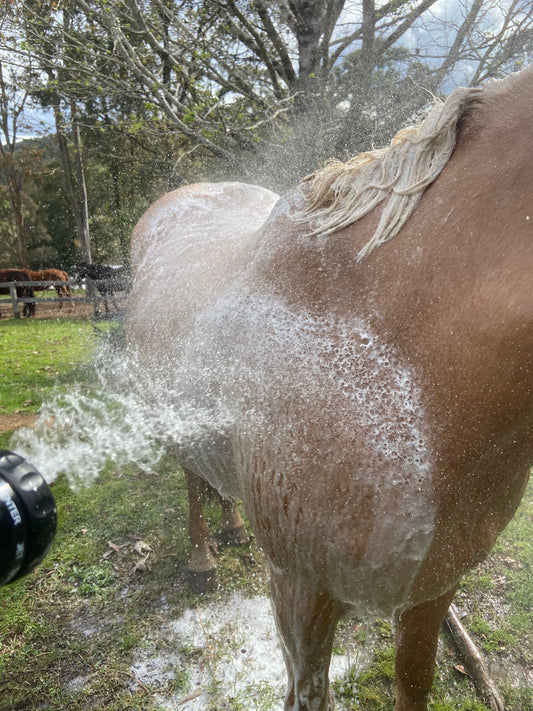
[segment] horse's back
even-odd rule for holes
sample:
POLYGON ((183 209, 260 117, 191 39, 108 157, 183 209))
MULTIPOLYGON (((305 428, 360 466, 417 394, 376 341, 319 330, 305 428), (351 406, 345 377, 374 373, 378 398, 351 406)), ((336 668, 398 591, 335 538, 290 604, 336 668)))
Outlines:
MULTIPOLYGON (((0 269, 0 283, 6 283, 14 281, 17 282, 22 282, 31 281, 27 274, 23 270, 15 269, 0 269)), ((0 288, 0 293, 5 294, 9 294, 9 287, 5 286, 0 288)), ((20 287, 17 287, 17 293, 19 293, 20 287)))

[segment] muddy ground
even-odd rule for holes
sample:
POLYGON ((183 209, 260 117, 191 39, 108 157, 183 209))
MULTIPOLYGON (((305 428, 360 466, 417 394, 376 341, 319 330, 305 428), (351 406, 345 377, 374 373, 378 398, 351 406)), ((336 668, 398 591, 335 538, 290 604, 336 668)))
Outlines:
POLYGON ((0 433, 17 429, 21 427, 32 427, 38 415, 32 414, 0 414, 0 433))

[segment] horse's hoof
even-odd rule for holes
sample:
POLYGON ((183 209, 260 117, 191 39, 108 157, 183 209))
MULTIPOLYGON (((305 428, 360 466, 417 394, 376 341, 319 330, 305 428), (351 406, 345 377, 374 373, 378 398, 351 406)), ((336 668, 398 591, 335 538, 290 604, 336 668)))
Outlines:
POLYGON ((222 547, 229 546, 242 546, 247 544, 250 542, 250 538, 244 525, 231 529, 221 529, 216 536, 218 544, 222 547))
POLYGON ((198 571, 187 570, 185 575, 188 586, 190 587, 192 591, 198 594, 204 594, 216 590, 218 584, 216 568, 212 570, 198 571))

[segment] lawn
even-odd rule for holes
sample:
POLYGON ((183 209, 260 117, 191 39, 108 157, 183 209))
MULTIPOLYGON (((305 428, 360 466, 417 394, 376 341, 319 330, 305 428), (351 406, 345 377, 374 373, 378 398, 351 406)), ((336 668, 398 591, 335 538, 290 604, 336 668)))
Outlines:
MULTIPOLYGON (((76 711, 87 709, 118 711, 169 709, 215 711, 253 709, 268 711, 281 708, 280 691, 265 681, 228 688, 225 661, 232 654, 243 656, 254 650, 250 637, 230 622, 202 646, 175 630, 180 616, 194 613, 207 624, 210 610, 224 610, 232 601, 251 598, 259 601, 267 594, 268 581, 261 553, 254 544, 219 553, 219 588, 201 597, 190 590, 184 573, 188 554, 186 487, 175 461, 165 457, 154 469, 108 464, 95 484, 75 494, 62 475, 52 486, 59 513, 58 531, 51 553, 34 573, 0 590, 0 709, 76 711), (193 705, 203 698, 203 707, 193 705)), ((485 655, 509 708, 520 711, 533 709, 533 489, 530 485, 517 515, 502 536, 489 559, 466 579, 456 599, 465 625, 485 655)), ((0 416, 36 414, 43 403, 62 389, 91 382, 90 356, 112 326, 99 324, 97 331, 90 320, 0 320, 0 416)), ((366 625, 356 620, 340 624, 333 657, 365 660, 364 669, 335 682, 338 709, 369 711, 393 711, 393 636, 387 620, 366 625)), ((480 711, 484 708, 448 636, 442 635, 431 711, 480 711)), ((216 528, 219 508, 212 502, 207 511, 216 528)), ((0 444, 8 447, 10 432, 2 433, 0 444)))
POLYGON ((93 324, 88 319, 51 319, 43 320, 21 319, 0 320, 0 414, 31 413, 38 412, 42 402, 56 387, 65 387, 79 379, 79 365, 89 357, 91 352, 99 344, 93 324))

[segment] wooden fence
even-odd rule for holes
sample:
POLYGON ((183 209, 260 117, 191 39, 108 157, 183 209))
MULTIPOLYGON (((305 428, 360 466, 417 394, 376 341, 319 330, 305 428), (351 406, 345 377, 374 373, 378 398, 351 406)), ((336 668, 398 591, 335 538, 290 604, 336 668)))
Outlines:
MULTIPOLYGON (((77 282, 73 280, 66 281, 22 281, 0 282, 0 289, 5 288, 9 288, 9 298, 2 299, 0 296, 0 303, 7 303, 10 299, 15 318, 20 318, 19 304, 36 303, 36 309, 39 303, 46 304, 57 302, 64 304, 79 302, 97 304, 102 297, 99 293, 97 287, 103 284, 113 285, 112 280, 106 280, 90 281, 94 286, 92 296, 87 289, 85 295, 73 296, 51 296, 41 297, 37 296, 38 292, 51 289, 57 286, 69 286, 72 288, 79 288, 80 286, 77 282), (17 287, 40 287, 34 297, 18 297, 17 292, 17 287)), ((117 296, 115 293, 113 298, 120 302, 125 301, 125 296, 117 296)))

